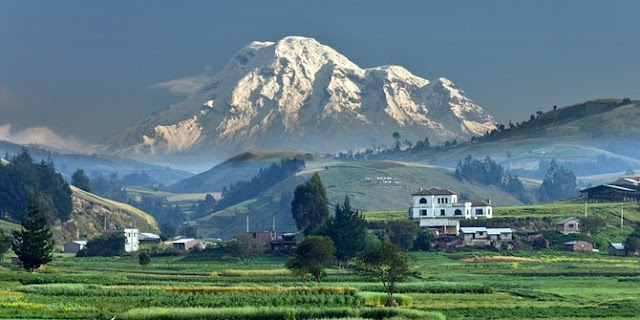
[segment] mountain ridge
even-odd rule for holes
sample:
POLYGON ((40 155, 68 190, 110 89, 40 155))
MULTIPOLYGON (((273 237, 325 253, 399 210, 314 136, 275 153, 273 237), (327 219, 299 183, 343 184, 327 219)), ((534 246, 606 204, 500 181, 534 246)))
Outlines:
POLYGON ((136 126, 108 141, 109 148, 116 152, 135 155, 178 155, 184 153, 224 154, 229 155, 256 147, 267 149, 302 149, 319 152, 334 152, 342 148, 366 146, 375 141, 391 140, 391 133, 398 131, 405 137, 414 139, 428 137, 433 141, 465 139, 494 129, 494 119, 470 99, 448 79, 441 78, 433 82, 416 76, 401 66, 386 66, 362 69, 333 49, 310 38, 298 37, 287 37, 277 42, 253 42, 236 53, 220 72, 213 76, 209 84, 183 101, 145 119, 136 126))

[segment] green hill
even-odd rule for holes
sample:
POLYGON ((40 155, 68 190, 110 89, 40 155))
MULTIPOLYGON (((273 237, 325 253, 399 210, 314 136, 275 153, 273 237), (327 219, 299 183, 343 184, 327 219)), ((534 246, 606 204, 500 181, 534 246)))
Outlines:
POLYGON ((265 151, 253 151, 242 153, 223 162, 206 171, 194 176, 178 182, 166 188, 168 191, 176 193, 191 193, 218 192, 231 183, 243 180, 249 180, 258 173, 260 169, 268 167, 273 163, 279 161, 283 158, 292 158, 299 155, 304 156, 308 167, 314 163, 317 165, 322 165, 329 160, 320 155, 307 153, 299 151, 277 150, 267 150, 265 151))
POLYGON ((452 169, 407 163, 387 161, 373 161, 369 162, 343 162, 304 171, 293 177, 277 184, 256 197, 198 220, 201 233, 206 236, 223 238, 244 231, 247 214, 251 231, 270 230, 273 217, 275 217, 277 231, 295 231, 295 225, 291 217, 289 207, 295 187, 303 182, 315 172, 319 173, 326 188, 331 207, 343 200, 347 194, 350 198, 353 206, 362 211, 383 211, 387 210, 406 211, 412 200, 411 193, 422 187, 437 186, 451 189, 459 192, 462 199, 490 199, 497 205, 517 205, 522 204, 517 198, 495 187, 470 184, 457 180, 452 169))
POLYGON ((472 142, 464 143, 442 149, 434 149, 423 152, 406 152, 395 155, 394 158, 410 161, 428 162, 444 166, 455 166, 459 160, 469 155, 479 159, 489 156, 504 167, 522 176, 541 178, 545 173, 539 167, 554 158, 573 171, 579 176, 592 176, 589 181, 593 183, 602 183, 611 178, 607 175, 602 182, 595 175, 609 174, 622 174, 627 170, 640 168, 640 120, 640 103, 634 101, 610 100, 591 101, 546 112, 512 128, 508 128, 472 142))

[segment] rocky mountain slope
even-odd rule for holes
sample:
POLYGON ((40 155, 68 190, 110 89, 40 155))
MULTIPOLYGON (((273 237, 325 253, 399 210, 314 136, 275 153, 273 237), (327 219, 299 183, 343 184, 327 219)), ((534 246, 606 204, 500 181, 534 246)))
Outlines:
POLYGON ((53 231, 55 239, 57 243, 64 243, 68 241, 80 239, 88 239, 100 235, 104 227, 105 216, 107 223, 107 229, 132 228, 137 228, 142 232, 148 232, 159 233, 159 229, 155 220, 152 216, 140 210, 129 205, 100 197, 77 188, 71 185, 73 210, 69 220, 62 222, 58 221, 55 225, 53 231))
POLYGON ((369 146, 373 143, 391 143, 392 132, 398 132, 405 138, 412 140, 428 138, 434 142, 457 139, 464 140, 494 129, 494 119, 449 80, 444 78, 431 81, 416 76, 400 66, 385 66, 365 69, 361 68, 333 49, 310 38, 287 37, 277 42, 254 42, 239 51, 220 72, 214 75, 206 86, 183 101, 145 119, 135 127, 108 141, 110 150, 133 155, 191 155, 198 154, 228 156, 250 148, 268 149, 283 148, 335 153, 338 149, 369 146))

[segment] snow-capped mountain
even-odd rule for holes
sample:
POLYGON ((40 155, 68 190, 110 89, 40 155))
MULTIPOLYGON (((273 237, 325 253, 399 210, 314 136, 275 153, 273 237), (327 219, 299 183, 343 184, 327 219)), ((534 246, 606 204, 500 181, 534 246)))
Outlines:
POLYGON ((427 137, 433 142, 456 139, 465 140, 474 135, 480 135, 494 128, 494 119, 470 99, 448 79, 442 78, 432 82, 414 75, 401 66, 385 66, 366 69, 361 68, 333 49, 310 38, 298 37, 287 37, 277 42, 254 42, 237 52, 224 68, 212 77, 208 84, 185 100, 147 118, 131 129, 109 141, 110 149, 125 153, 166 155, 187 153, 192 154, 222 153, 229 154, 247 149, 288 148, 322 152, 334 152, 340 149, 372 146, 372 142, 390 144, 392 132, 399 132, 403 139, 415 140, 427 137))

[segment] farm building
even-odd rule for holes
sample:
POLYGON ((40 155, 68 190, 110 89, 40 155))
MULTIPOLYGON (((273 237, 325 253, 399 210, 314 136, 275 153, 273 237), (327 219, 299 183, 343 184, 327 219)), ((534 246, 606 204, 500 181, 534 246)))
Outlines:
POLYGON ((617 201, 640 201, 640 190, 637 189, 637 187, 616 185, 617 184, 603 184, 590 188, 584 189, 580 191, 584 199, 592 200, 617 201))
POLYGON ((190 250, 194 247, 198 245, 198 243, 195 239, 191 238, 183 238, 185 239, 180 239, 172 242, 172 248, 180 252, 185 252, 190 250))
POLYGON ((504 241, 513 241, 513 231, 509 228, 497 228, 475 227, 460 227, 460 236, 463 241, 463 245, 478 246, 485 246, 498 243, 504 241))
POLYGON ((79 240, 75 240, 77 241, 71 241, 63 245, 63 251, 66 253, 76 253, 81 250, 85 248, 87 244, 87 241, 79 240))
POLYGON ((570 241, 565 243, 564 242, 564 246, 567 251, 584 252, 593 252, 593 246, 591 243, 584 241, 570 241))
POLYGON ((161 240, 160 236, 152 233, 140 233, 138 237, 139 237, 139 243, 144 243, 157 244, 161 242, 161 240))
POLYGON ((459 220, 453 219, 421 219, 419 226, 424 229, 429 229, 434 230, 437 236, 448 235, 457 235, 460 230, 460 224, 459 220))
POLYGON ((562 233, 564 234, 579 233, 580 231, 581 222, 582 222, 579 218, 573 217, 569 217, 567 218, 562 220, 557 223, 557 231, 562 233))
POLYGON ((285 233, 278 237, 270 243, 271 249, 272 252, 291 253, 295 251, 299 242, 299 240, 295 233, 285 233))
POLYGON ((611 243, 607 250, 610 255, 621 256, 626 256, 625 245, 624 243, 611 243))
POLYGON ((276 240, 276 235, 275 231, 264 231, 262 232, 247 232, 246 234, 250 237, 256 239, 262 244, 266 247, 268 247, 271 242, 275 240, 276 240))

